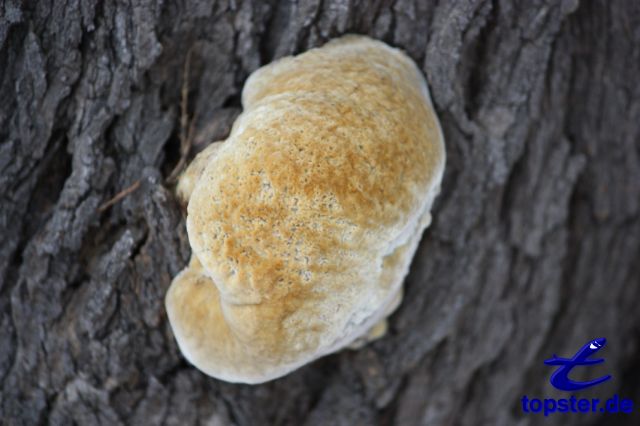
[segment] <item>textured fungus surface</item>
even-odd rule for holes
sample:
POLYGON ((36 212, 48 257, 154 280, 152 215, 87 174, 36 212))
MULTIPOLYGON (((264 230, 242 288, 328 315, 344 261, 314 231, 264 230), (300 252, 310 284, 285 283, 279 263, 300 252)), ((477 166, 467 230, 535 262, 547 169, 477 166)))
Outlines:
POLYGON ((442 134, 422 75, 408 56, 380 42, 361 36, 346 36, 298 56, 284 58, 253 73, 243 89, 243 113, 238 117, 227 140, 208 148, 194 161, 193 170, 187 170, 181 188, 192 187, 188 205, 187 227, 195 261, 177 277, 167 296, 167 309, 176 338, 186 358, 207 374, 227 380, 254 383, 276 378, 316 358, 351 344, 384 318, 398 303, 402 283, 423 230, 430 222, 430 210, 441 183, 445 158, 442 134))

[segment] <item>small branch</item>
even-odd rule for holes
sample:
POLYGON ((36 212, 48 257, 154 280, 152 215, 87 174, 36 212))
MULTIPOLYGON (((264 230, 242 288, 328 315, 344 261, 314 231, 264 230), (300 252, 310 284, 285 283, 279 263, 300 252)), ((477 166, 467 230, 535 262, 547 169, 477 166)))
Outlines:
POLYGON ((98 207, 98 212, 102 212, 106 210, 110 207, 118 202, 128 195, 137 190, 140 186, 140 180, 138 180, 127 188, 121 191, 112 198, 98 207))
POLYGON ((180 159, 170 174, 167 179, 167 183, 173 183, 185 165, 191 148, 193 136, 194 126, 193 119, 189 124, 188 113, 188 101, 189 83, 190 65, 193 48, 193 45, 187 53, 186 59, 183 72, 183 79, 181 93, 181 100, 180 107, 181 111, 180 128, 180 159))

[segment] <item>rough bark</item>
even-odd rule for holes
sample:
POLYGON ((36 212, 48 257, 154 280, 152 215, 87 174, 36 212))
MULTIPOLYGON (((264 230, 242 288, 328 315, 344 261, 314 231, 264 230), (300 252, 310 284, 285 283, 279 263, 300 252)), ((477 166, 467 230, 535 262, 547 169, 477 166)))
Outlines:
MULTIPOLYGON (((542 417, 522 414, 520 396, 562 396, 548 385, 550 369, 541 362, 553 353, 568 357, 592 337, 607 336, 605 370, 614 376, 609 383, 582 394, 607 398, 617 392, 640 403, 640 317, 638 312, 640 273, 640 2, 628 1, 431 1, 387 0, 215 1, 36 1, 5 0, 0 7, 0 338, 0 424, 13 424, 412 425, 538 424, 542 417), (280 380, 257 386, 227 384, 201 375, 181 357, 167 322, 162 300, 172 278, 186 263, 190 253, 182 211, 165 179, 178 160, 180 93, 187 52, 192 50, 188 109, 200 134, 195 151, 206 141, 224 137, 239 109, 239 94, 247 74, 273 59, 305 50, 346 32, 365 33, 404 49, 423 67, 444 129, 448 160, 443 190, 407 281, 405 301, 391 318, 389 335, 359 351, 345 351, 322 359, 280 380), (100 205, 139 180, 139 188, 109 208, 100 211, 100 205)), ((563 415, 548 419, 550 424, 635 424, 632 416, 615 417, 563 415)))

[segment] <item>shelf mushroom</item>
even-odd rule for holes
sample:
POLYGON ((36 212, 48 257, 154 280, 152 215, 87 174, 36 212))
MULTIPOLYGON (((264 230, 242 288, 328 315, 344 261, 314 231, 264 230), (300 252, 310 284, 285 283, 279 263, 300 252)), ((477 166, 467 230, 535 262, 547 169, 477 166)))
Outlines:
POLYGON ((236 119, 228 139, 213 144, 195 158, 178 183, 178 194, 188 201, 187 230, 193 253, 190 264, 174 278, 165 300, 171 327, 183 355, 205 374, 230 382, 259 383, 278 378, 320 357, 350 346, 358 346, 385 333, 385 318, 400 304, 404 279, 424 229, 429 225, 431 205, 438 194, 445 164, 443 136, 423 76, 411 59, 399 50, 363 36, 348 35, 297 56, 284 58, 257 70, 249 77, 242 94, 243 113, 236 119))

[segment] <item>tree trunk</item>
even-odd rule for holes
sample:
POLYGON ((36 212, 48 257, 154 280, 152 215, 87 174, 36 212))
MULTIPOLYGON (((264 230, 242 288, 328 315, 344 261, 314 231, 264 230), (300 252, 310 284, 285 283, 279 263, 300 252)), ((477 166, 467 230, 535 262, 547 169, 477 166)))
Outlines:
MULTIPOLYGON (((640 403, 640 317, 638 312, 640 273, 640 2, 629 1, 510 1, 311 0, 271 2, 252 0, 128 1, 5 1, 0 8, 0 144, 0 424, 15 424, 408 425, 539 425, 544 415, 523 413, 520 398, 569 397, 548 384, 552 369, 542 362, 554 353, 568 358, 593 337, 607 337, 604 367, 576 368, 575 377, 585 379, 611 373, 610 382, 576 395, 606 399, 616 393, 640 403), (434 223, 425 234, 406 283, 405 301, 391 318, 388 336, 362 349, 330 355, 279 380, 256 386, 228 384, 205 376, 183 360, 169 327, 162 300, 173 276, 184 267, 190 254, 183 213, 166 178, 179 160, 180 109, 183 80, 188 83, 188 111, 197 129, 192 154, 211 140, 224 138, 240 109, 239 95, 248 73, 279 57, 300 52, 347 32, 365 33, 405 50, 424 70, 443 127, 447 150, 447 166, 441 194, 434 208, 434 223), (103 204, 127 188, 111 205, 103 204)), ((555 414, 546 419, 551 424, 637 424, 633 414, 614 418, 596 414, 555 414)))

